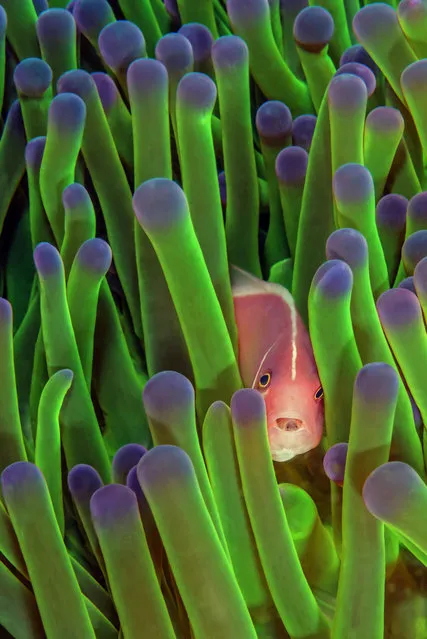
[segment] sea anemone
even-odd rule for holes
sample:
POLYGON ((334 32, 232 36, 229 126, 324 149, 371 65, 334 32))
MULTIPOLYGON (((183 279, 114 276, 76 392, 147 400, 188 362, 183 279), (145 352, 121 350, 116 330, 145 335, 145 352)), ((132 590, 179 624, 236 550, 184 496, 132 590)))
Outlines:
POLYGON ((0 635, 20 639, 425 639, 427 635, 427 333, 427 73, 427 4, 425 0, 358 1, 249 0, 0 0, 0 583, 0 635), (272 462, 265 397, 256 387, 242 388, 239 335, 230 271, 234 267, 291 293, 295 308, 309 333, 320 384, 314 399, 324 404, 325 427, 321 445, 286 462, 272 462))

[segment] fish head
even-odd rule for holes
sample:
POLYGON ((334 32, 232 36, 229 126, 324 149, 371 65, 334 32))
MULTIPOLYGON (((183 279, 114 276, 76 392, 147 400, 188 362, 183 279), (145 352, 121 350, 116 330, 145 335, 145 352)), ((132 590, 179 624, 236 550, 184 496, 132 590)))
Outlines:
POLYGON ((274 283, 265 282, 236 268, 232 278, 235 317, 238 330, 239 366, 244 385, 256 389, 262 393, 266 404, 268 441, 273 459, 280 462, 289 460, 316 447, 321 442, 324 418, 323 393, 308 332, 296 308, 291 294, 283 287, 274 283))
POLYGON ((262 394, 266 405, 267 425, 267 432, 272 458, 278 462, 288 461, 297 455, 302 454, 318 446, 322 437, 324 421, 324 411, 323 392, 309 341, 299 339, 297 357, 298 375, 292 373, 294 355, 285 336, 283 336, 273 345, 251 385, 262 394))

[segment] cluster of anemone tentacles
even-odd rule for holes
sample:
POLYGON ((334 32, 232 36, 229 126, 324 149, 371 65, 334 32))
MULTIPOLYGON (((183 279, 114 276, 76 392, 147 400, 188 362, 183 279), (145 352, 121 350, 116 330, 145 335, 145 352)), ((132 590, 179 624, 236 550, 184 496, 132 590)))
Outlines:
POLYGON ((424 639, 427 635, 427 437, 427 334, 427 43, 427 3, 423 0, 381 3, 353 0, 181 0, 0 0, 0 464, 0 636, 22 639, 282 639, 424 639), (238 345, 228 264, 288 287, 309 330, 325 398, 325 436, 319 448, 286 464, 273 464, 268 447, 264 398, 255 389, 243 389, 236 359, 238 345))

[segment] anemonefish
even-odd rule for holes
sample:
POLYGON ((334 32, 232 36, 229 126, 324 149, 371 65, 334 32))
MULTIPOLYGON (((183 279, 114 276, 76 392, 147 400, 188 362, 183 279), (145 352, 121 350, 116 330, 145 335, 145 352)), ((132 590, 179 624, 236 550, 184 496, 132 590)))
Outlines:
POLYGON ((273 460, 280 462, 287 461, 316 447, 322 438, 324 419, 323 393, 308 332, 295 306, 294 300, 288 290, 279 284, 265 282, 232 265, 230 270, 235 316, 238 332, 238 358, 240 371, 244 385, 258 390, 263 395, 266 406, 268 439, 273 460))

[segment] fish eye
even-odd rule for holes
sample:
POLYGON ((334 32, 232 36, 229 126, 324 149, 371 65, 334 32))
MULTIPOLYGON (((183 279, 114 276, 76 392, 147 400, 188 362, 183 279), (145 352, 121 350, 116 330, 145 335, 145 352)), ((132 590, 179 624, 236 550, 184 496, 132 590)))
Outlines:
POLYGON ((323 389, 321 385, 317 390, 314 395, 314 399, 317 401, 319 401, 323 396, 323 389))
POLYGON ((271 374, 270 372, 266 372, 259 378, 258 387, 260 389, 264 390, 268 388, 270 384, 271 380, 271 374))

